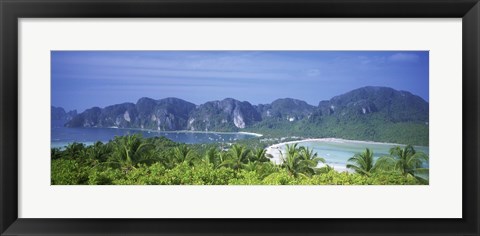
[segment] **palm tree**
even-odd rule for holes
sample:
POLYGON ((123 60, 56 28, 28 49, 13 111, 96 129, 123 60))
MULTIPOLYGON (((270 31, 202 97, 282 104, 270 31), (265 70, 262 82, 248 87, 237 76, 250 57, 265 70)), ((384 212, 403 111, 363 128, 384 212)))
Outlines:
POLYGON ((215 147, 213 147, 207 150, 203 159, 203 160, 206 164, 211 165, 215 168, 218 168, 221 163, 220 157, 219 159, 220 154, 217 148, 215 147))
POLYGON ((281 151, 280 150, 280 154, 282 161, 282 165, 287 171, 290 175, 297 176, 301 173, 301 169, 299 156, 299 150, 297 147, 298 143, 296 143, 292 145, 287 144, 285 150, 286 155, 284 156, 283 152, 281 151))
POLYGON ((369 148, 365 148, 367 149, 362 153, 358 153, 356 154, 352 157, 347 160, 347 164, 346 167, 354 170, 355 172, 360 174, 369 176, 375 169, 375 165, 373 157, 373 153, 369 148))
POLYGON ((51 148, 51 158, 52 160, 59 159, 63 157, 63 153, 60 148, 51 148))
POLYGON ((280 151, 281 158, 283 162, 282 165, 290 174, 296 177, 300 175, 304 175, 309 176, 314 175, 316 171, 316 167, 319 162, 325 163, 325 159, 317 157, 317 153, 314 153, 311 149, 304 147, 298 147, 298 143, 291 145, 287 144, 285 152, 286 156, 280 151))
POLYGON ((249 171, 257 171, 257 169, 261 163, 259 162, 248 161, 247 163, 242 165, 244 170, 249 171))
POLYGON ((65 157, 70 158, 76 159, 82 157, 82 152, 85 148, 85 146, 83 143, 79 143, 75 142, 67 145, 64 152, 65 156, 65 157))
POLYGON ((229 151, 229 155, 230 154, 228 159, 224 161, 223 165, 227 166, 237 171, 241 169, 243 165, 247 163, 249 159, 250 150, 243 146, 236 144, 235 143, 229 151))
POLYGON ((111 150, 110 146, 106 145, 99 141, 98 141, 93 144, 93 145, 88 147, 86 150, 86 154, 90 160, 92 162, 96 163, 101 162, 105 162, 107 159, 108 158, 108 154, 110 154, 111 150))
POLYGON ((300 147, 299 156, 300 160, 301 159, 300 163, 302 167, 303 171, 301 172, 305 173, 310 176, 315 174, 316 172, 317 166, 319 162, 324 163, 326 162, 324 158, 322 158, 318 157, 317 153, 314 153, 313 149, 309 149, 308 147, 300 147))
POLYGON ((428 161, 428 157, 425 153, 421 152, 417 152, 412 145, 408 145, 403 148, 398 146, 390 149, 390 156, 383 157, 379 158, 378 162, 388 163, 384 166, 393 166, 393 169, 398 171, 405 176, 409 175, 414 177, 421 181, 426 181, 427 179, 424 175, 428 175, 429 168, 423 168, 423 164, 428 161))
POLYGON ((229 152, 227 151, 223 151, 222 149, 218 154, 219 162, 219 166, 221 166, 228 160, 229 156, 229 152))
POLYGON ((191 164, 191 162, 193 158, 193 153, 191 149, 186 145, 180 145, 182 146, 175 147, 173 151, 173 156, 175 160, 176 163, 184 163, 191 164))
POLYGON ((261 148, 257 148, 253 153, 253 155, 251 157, 251 161, 254 162, 267 162, 271 160, 267 157, 272 155, 266 153, 266 149, 261 148))
POLYGON ((125 172, 127 172, 131 169, 138 163, 152 161, 152 156, 151 152, 153 145, 144 141, 139 135, 134 134, 121 137, 119 136, 115 137, 113 141, 114 146, 108 163, 112 163, 120 165, 125 172))

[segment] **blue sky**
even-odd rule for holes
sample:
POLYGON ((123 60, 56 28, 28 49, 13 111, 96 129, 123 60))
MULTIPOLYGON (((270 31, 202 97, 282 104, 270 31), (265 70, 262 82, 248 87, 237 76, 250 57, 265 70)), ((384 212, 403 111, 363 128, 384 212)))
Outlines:
POLYGON ((363 86, 384 86, 413 93, 428 101, 429 95, 429 55, 427 51, 51 51, 51 98, 53 106, 61 106, 68 110, 76 109, 80 112, 95 105, 101 107, 126 102, 135 102, 142 97, 158 99, 169 97, 176 97, 198 104, 214 100, 219 100, 229 97, 254 104, 269 103, 276 99, 289 97, 303 100, 312 105, 317 105, 321 101, 363 86))

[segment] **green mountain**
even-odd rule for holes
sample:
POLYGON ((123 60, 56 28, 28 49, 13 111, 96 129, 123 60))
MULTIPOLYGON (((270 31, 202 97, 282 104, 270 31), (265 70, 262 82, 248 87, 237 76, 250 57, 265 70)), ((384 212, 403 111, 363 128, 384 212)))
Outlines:
POLYGON ((421 145, 428 145, 428 134, 429 104, 420 97, 405 91, 399 91, 385 87, 373 87, 369 86, 357 89, 321 102, 316 106, 310 105, 303 101, 290 98, 277 99, 270 104, 253 105, 245 101, 240 101, 230 98, 219 101, 213 101, 198 105, 176 98, 168 98, 157 100, 146 98, 139 99, 136 104, 126 103, 114 105, 103 108, 94 107, 75 116, 64 126, 71 127, 107 127, 140 128, 162 130, 237 131, 243 130, 278 136, 325 137, 334 137, 352 139, 379 141, 421 145))
POLYGON ((231 131, 246 128, 262 120, 260 115, 249 102, 241 102, 231 98, 227 98, 221 101, 216 101, 208 102, 197 107, 190 115, 187 127, 188 130, 227 131, 231 131))
POLYGON ((399 91, 384 87, 363 87, 332 98, 326 101, 322 101, 306 119, 292 121, 282 120, 265 120, 255 125, 252 129, 265 134, 288 136, 317 137, 333 137, 349 139, 377 141, 421 145, 429 145, 429 128, 428 124, 429 114, 429 104, 421 98, 406 91, 399 91))
POLYGON ((130 103, 126 103, 114 105, 103 108, 94 107, 83 112, 76 116, 70 121, 65 124, 66 127, 108 127, 135 128, 164 130, 184 130, 187 126, 187 121, 191 112, 196 106, 192 103, 176 98, 167 98, 158 100, 154 100, 149 98, 140 98, 136 104, 130 103))
POLYGON ((267 119, 280 120, 284 119, 289 121, 300 120, 311 115, 314 111, 315 113, 316 107, 308 104, 304 101, 290 98, 284 98, 282 99, 278 99, 274 101, 270 104, 261 104, 256 107, 257 111, 261 114, 263 120, 267 119))
POLYGON ((321 101, 319 104, 319 109, 321 114, 330 115, 341 118, 353 119, 359 116, 372 113, 378 113, 383 114, 388 121, 397 122, 407 122, 411 121, 416 122, 428 122, 429 112, 429 106, 427 102, 420 97, 405 91, 398 91, 391 88, 383 87, 372 87, 370 86, 357 89, 341 95, 334 97, 328 101, 321 101))

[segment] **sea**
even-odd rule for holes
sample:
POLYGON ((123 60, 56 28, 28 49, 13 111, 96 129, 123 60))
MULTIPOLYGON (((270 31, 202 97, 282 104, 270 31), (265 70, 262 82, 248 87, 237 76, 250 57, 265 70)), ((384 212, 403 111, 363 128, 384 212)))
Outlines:
MULTIPOLYGON (((132 134, 140 134, 144 137, 155 137, 162 136, 176 142, 190 144, 215 143, 227 143, 256 137, 256 135, 245 133, 202 132, 180 131, 162 131, 131 129, 109 128, 68 128, 63 126, 64 121, 52 121, 51 130, 51 148, 62 148, 73 142, 78 142, 90 145, 98 141, 107 142, 116 136, 120 136, 132 134)), ((400 144, 380 143, 338 139, 323 139, 325 140, 305 141, 298 142, 298 146, 310 147, 319 157, 325 158, 326 164, 333 166, 337 171, 350 171, 346 169, 347 160, 356 154, 363 152, 367 148, 373 151, 374 159, 388 155, 391 148, 397 146, 403 147, 406 145, 400 144)), ((282 161, 278 158, 279 151, 285 152, 285 145, 280 145, 279 147, 271 150, 277 154, 272 161, 279 164, 282 161)), ((429 155, 429 146, 414 146, 415 150, 429 155)), ((429 163, 425 163, 425 167, 429 167, 429 163)))
MULTIPOLYGON (((373 152, 373 156, 375 160, 383 156, 388 156, 391 148, 396 146, 405 147, 405 144, 398 144, 384 143, 337 139, 327 139, 323 140, 307 141, 298 142, 298 147, 303 146, 312 149, 314 153, 317 153, 317 156, 325 159, 326 164, 331 166, 338 171, 352 171, 345 168, 349 158, 353 157, 355 154, 364 152, 367 147, 373 152)), ((272 154, 277 157, 273 161, 280 164, 283 161, 279 157, 279 151, 285 153, 286 145, 281 145, 277 148, 271 149, 272 154)), ((422 152, 429 156, 429 146, 414 146, 414 149, 418 152, 422 152)), ((425 163, 423 167, 429 167, 429 163, 425 163)), ((323 166, 323 164, 319 164, 319 166, 323 166)))
MULTIPOLYGON (((312 149, 321 157, 325 159, 327 163, 336 164, 345 164, 349 158, 351 158, 354 154, 363 152, 368 147, 373 153, 374 159, 384 156, 388 156, 389 152, 392 147, 399 146, 403 147, 406 145, 396 144, 381 143, 367 142, 345 141, 334 140, 336 141, 321 141, 303 142, 299 145, 308 147, 312 149)), ((429 151, 428 147, 422 146, 414 146, 415 150, 418 151, 423 152, 428 155, 429 151)))
POLYGON ((70 143, 77 142, 90 145, 98 141, 107 142, 117 136, 121 136, 133 134, 140 134, 144 137, 157 137, 162 136, 176 142, 190 144, 215 143, 221 142, 223 143, 252 138, 256 137, 256 135, 244 133, 208 132, 175 131, 162 131, 133 129, 109 128, 69 128, 62 126, 66 121, 56 120, 52 120, 51 125, 51 148, 62 148, 66 146, 70 143))

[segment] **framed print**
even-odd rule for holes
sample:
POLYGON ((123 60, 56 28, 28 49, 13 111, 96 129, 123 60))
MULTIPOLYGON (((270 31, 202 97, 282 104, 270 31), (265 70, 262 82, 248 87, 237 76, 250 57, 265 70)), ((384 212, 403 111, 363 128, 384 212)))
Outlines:
POLYGON ((1 216, 1 235, 100 234, 156 235, 207 234, 305 234, 322 235, 359 234, 410 235, 414 234, 479 235, 478 180, 479 5, 477 1, 321 1, 197 1, 38 1, 2 1, 1 118, 1 216))

